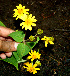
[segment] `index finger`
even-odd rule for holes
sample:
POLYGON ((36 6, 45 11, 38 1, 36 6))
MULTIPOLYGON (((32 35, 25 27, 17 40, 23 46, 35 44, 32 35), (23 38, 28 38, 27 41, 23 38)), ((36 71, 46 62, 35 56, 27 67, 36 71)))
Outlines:
POLYGON ((7 37, 10 33, 15 32, 15 31, 11 29, 6 27, 0 26, 0 36, 7 37))

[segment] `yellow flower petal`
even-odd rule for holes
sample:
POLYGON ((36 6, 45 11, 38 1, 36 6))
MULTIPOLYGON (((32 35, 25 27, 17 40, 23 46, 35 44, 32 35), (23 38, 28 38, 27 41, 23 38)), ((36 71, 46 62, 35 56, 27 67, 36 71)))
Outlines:
POLYGON ((50 44, 55 44, 51 41, 49 41, 50 44))
POLYGON ((43 36, 45 37, 40 40, 46 40, 46 36, 43 36))
POLYGON ((32 26, 36 26, 36 24, 34 23, 32 23, 32 26))
POLYGON ((31 56, 28 56, 27 59, 31 59, 31 56))
POLYGON ((45 47, 47 47, 48 42, 46 40, 45 43, 45 47))

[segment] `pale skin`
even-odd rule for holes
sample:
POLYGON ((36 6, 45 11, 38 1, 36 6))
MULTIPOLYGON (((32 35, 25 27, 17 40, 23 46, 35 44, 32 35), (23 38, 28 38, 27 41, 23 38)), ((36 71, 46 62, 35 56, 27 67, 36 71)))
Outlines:
MULTIPOLYGON (((9 38, 8 35, 13 32, 15 32, 15 31, 11 29, 6 27, 0 26, 0 40, 1 42, 4 41, 2 42, 6 41, 10 41, 14 44, 12 45, 8 45, 12 47, 11 50, 11 51, 5 51, 7 52, 3 51, 4 52, 0 54, 0 56, 3 60, 4 59, 7 57, 5 56, 10 57, 11 57, 12 53, 12 51, 16 51, 17 51, 17 47, 19 43, 16 42, 11 39, 13 38, 9 38)), ((5 44, 4 45, 5 47, 5 44)))

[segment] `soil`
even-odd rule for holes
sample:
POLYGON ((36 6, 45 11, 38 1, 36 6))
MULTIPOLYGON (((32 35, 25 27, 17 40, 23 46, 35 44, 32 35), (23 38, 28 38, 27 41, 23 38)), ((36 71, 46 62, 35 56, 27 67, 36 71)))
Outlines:
MULTIPOLYGON (((30 9, 29 12, 31 14, 36 17, 37 20, 36 25, 37 23, 36 27, 34 27, 33 26, 32 31, 27 30, 26 33, 26 39, 31 35, 35 35, 37 30, 38 28, 39 30, 39 28, 43 30, 43 34, 39 37, 41 38, 45 37, 43 36, 52 37, 53 35, 54 39, 54 45, 52 45, 48 44, 48 47, 45 47, 45 42, 43 41, 39 41, 39 42, 33 49, 37 51, 39 49, 41 54, 41 58, 40 60, 41 64, 40 71, 37 71, 36 75, 35 73, 35 76, 57 76, 55 75, 60 76, 70 76, 70 49, 69 45, 70 47, 69 41, 70 43, 70 1, 68 0, 0 0, 0 21, 2 21, 6 26, 6 27, 10 28, 14 30, 22 30, 22 26, 21 28, 20 24, 22 21, 18 19, 17 22, 13 16, 14 11, 12 10, 17 8, 15 7, 19 5, 19 4, 23 4, 21 5, 26 6, 26 8, 30 9)), ((19 71, 17 71, 15 67, 12 65, 3 61, 0 61, 0 76, 29 76, 27 75, 33 76, 33 74, 30 73, 26 71, 26 69, 21 68, 23 67, 23 63, 20 63, 19 66, 19 71)), ((23 31, 25 32, 24 28, 23 31)))

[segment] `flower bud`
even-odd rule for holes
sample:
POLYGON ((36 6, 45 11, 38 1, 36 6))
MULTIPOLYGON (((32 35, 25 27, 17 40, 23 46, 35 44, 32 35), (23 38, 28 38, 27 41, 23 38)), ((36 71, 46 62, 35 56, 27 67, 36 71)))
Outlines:
POLYGON ((44 32, 42 31, 44 30, 38 29, 37 34, 41 34, 40 35, 44 32))
POLYGON ((29 38, 31 42, 32 41, 35 39, 34 36, 31 35, 29 38))

